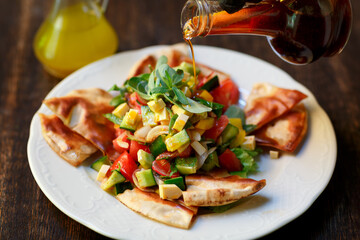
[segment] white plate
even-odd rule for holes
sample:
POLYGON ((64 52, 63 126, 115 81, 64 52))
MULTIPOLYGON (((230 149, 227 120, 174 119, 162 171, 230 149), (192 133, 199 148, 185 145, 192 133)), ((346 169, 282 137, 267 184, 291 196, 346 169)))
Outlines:
MULTIPOLYGON (((30 167, 36 181, 49 200, 68 216, 99 233, 112 238, 131 239, 244 239, 261 237, 281 227, 305 212, 322 192, 331 178, 335 165, 337 148, 335 134, 331 123, 328 117, 309 90, 294 80, 287 74, 281 70, 267 63, 253 57, 232 51, 218 48, 202 46, 195 46, 195 55, 197 61, 231 74, 234 81, 243 89, 250 91, 253 83, 265 81, 282 87, 300 90, 309 96, 305 101, 309 114, 309 130, 305 140, 296 155, 282 154, 280 159, 272 160, 265 153, 259 160, 260 172, 251 176, 255 179, 267 179, 267 185, 264 189, 255 195, 244 200, 239 206, 221 214, 202 215, 197 218, 190 230, 177 229, 148 219, 130 210, 124 206, 113 197, 100 189, 99 183, 95 181, 95 172, 87 166, 73 167, 59 157, 50 148, 42 137, 39 118, 36 114, 32 120, 28 145, 28 156, 30 167)), ((128 72, 133 63, 145 55, 159 49, 164 46, 155 46, 139 50, 120 53, 89 65, 66 78, 51 91, 47 98, 66 95, 70 90, 92 87, 99 87, 107 90, 115 83, 120 84, 125 80, 128 72)), ((38 111, 47 114, 51 113, 44 105, 38 111)))

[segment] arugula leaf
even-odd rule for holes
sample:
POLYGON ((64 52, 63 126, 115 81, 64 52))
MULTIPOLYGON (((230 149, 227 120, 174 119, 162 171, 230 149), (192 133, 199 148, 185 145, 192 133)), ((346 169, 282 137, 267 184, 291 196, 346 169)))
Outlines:
POLYGON ((112 122, 118 125, 120 125, 122 121, 122 120, 113 114, 111 113, 107 113, 103 115, 103 116, 112 122))
POLYGON ((174 93, 179 101, 183 104, 185 105, 189 105, 189 103, 188 99, 182 91, 175 87, 172 87, 172 89, 174 92, 174 93))

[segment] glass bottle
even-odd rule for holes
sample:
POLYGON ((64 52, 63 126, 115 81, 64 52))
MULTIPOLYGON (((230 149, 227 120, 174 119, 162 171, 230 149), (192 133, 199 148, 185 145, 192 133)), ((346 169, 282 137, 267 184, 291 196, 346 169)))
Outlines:
POLYGON ((280 58, 288 62, 294 64, 305 64, 310 63, 322 57, 329 57, 337 54, 341 52, 347 42, 351 31, 352 13, 351 5, 349 0, 254 0, 188 0, 183 8, 181 16, 181 24, 183 31, 184 38, 188 40, 198 36, 202 36, 222 34, 249 34, 262 36, 266 36, 270 45, 280 58), (241 6, 231 5, 232 4, 241 2, 241 6), (229 4, 223 4, 229 1, 229 4), (227 7, 226 11, 222 9, 227 7))
POLYGON ((118 45, 118 41, 116 33, 104 15, 108 0, 103 0, 101 6, 99 0, 54 0, 52 10, 47 18, 43 23, 36 34, 33 44, 35 54, 44 67, 50 74, 60 78, 64 77, 76 70, 89 63, 110 55, 116 52, 118 45))

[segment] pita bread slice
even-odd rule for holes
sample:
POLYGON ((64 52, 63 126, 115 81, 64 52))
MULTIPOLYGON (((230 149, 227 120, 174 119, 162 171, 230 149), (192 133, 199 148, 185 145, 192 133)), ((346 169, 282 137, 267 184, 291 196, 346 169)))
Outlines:
POLYGON ((165 200, 160 198, 158 194, 150 192, 144 192, 136 188, 131 190, 127 190, 123 193, 116 196, 116 198, 126 206, 134 211, 143 215, 149 218, 171 226, 186 229, 190 227, 194 213, 193 211, 183 206, 172 201, 165 200))
POLYGON ((42 133, 46 141, 53 150, 62 158, 74 166, 78 166, 87 158, 92 154, 98 150, 94 145, 84 138, 63 124, 63 122, 56 115, 48 116, 40 113, 39 115, 41 123, 42 133))
POLYGON ((75 90, 63 97, 53 98, 44 100, 44 104, 48 107, 60 118, 61 118, 66 125, 92 143, 104 153, 108 152, 112 147, 112 141, 115 137, 115 131, 112 123, 105 118, 103 114, 112 112, 113 108, 109 103, 113 97, 109 93, 101 89, 95 88, 88 88, 90 89, 75 90))
POLYGON ((255 193, 262 189, 266 185, 266 181, 264 180, 257 181, 252 179, 246 178, 242 178, 238 176, 231 176, 220 178, 215 178, 210 176, 202 175, 189 175, 185 177, 187 187, 187 190, 183 192, 183 198, 186 205, 195 206, 219 206, 231 203, 255 193))
POLYGON ((301 142, 307 131, 307 113, 304 104, 299 104, 292 109, 284 115, 274 120, 270 123, 264 126, 255 132, 256 141, 258 145, 263 146, 267 146, 275 148, 284 151, 289 152, 293 152, 301 142))
POLYGON ((247 100, 246 105, 244 109, 246 116, 246 123, 256 125, 256 129, 258 129, 267 123, 289 111, 302 100, 308 96, 296 90, 285 89, 277 87, 267 83, 258 83, 254 85, 252 90, 247 100))

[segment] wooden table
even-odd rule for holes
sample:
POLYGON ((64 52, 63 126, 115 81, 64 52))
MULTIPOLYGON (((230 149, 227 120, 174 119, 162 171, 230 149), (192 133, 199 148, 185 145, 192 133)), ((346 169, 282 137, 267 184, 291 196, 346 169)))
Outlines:
MULTIPOLYGON (((102 236, 73 220, 64 214, 49 201, 37 185, 31 173, 28 162, 26 149, 31 118, 40 106, 42 100, 59 81, 44 72, 41 65, 36 59, 32 50, 32 41, 36 31, 50 9, 52 1, 43 0, 0 1, 0 129, 0 239, 102 239, 102 236)), ((360 15, 354 15, 353 31, 347 46, 341 55, 326 59, 322 59, 310 65, 301 67, 289 65, 278 58, 270 48, 265 39, 260 37, 230 36, 210 37, 196 40, 194 44, 201 44, 228 48, 252 55, 278 66, 312 91, 321 105, 330 117, 335 129, 338 145, 338 154, 336 168, 329 185, 316 201, 302 216, 264 238, 269 239, 295 238, 302 239, 360 239, 360 85, 360 15)), ((120 45, 118 50, 123 51, 161 44, 172 44, 183 41, 179 22, 181 9, 185 1, 158 0, 154 1, 138 0, 111 0, 106 15, 118 33, 120 45)), ((360 2, 353 0, 353 13, 360 13, 360 2)))

